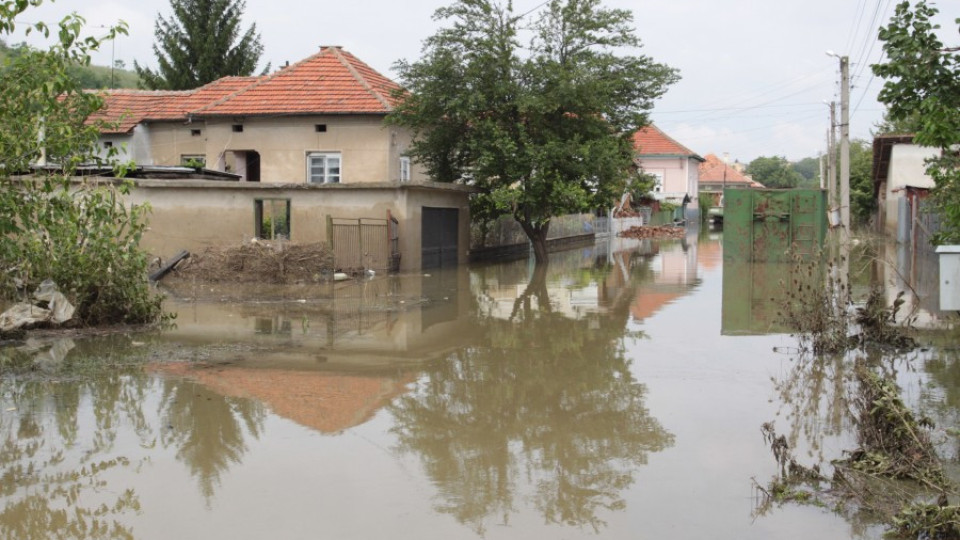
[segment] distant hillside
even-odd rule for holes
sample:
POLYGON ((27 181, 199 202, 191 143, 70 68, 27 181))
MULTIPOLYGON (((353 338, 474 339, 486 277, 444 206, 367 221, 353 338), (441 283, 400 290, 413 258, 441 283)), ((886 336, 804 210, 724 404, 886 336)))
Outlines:
MULTIPOLYGON (((138 88, 139 78, 136 73, 130 70, 122 69, 123 65, 112 68, 108 66, 92 66, 75 66, 69 69, 69 74, 80 82, 83 88, 97 89, 108 88, 138 88)), ((9 45, 0 39, 0 70, 8 59, 16 58, 28 47, 24 44, 9 45)))

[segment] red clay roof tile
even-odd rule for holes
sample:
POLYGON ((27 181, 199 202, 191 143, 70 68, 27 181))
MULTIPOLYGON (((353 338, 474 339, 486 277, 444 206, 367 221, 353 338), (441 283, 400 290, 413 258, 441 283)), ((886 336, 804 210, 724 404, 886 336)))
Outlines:
POLYGON ((184 91, 152 91, 119 89, 100 91, 106 103, 104 108, 89 118, 88 123, 100 120, 113 125, 102 132, 113 134, 128 133, 140 122, 155 120, 186 120, 189 115, 206 116, 239 116, 317 114, 385 114, 391 111, 396 102, 393 94, 402 88, 349 53, 337 47, 324 47, 319 53, 268 76, 258 77, 224 77, 197 89, 184 91))
POLYGON ((740 185, 747 185, 751 187, 763 187, 762 185, 754 181, 735 169, 730 167, 714 154, 709 154, 705 157, 705 161, 699 165, 699 180, 701 184, 708 183, 720 183, 725 181, 727 184, 740 185))
POLYGON ((685 156, 692 157, 699 160, 704 160, 700 156, 668 136, 658 128, 652 124, 637 131, 633 137, 633 143, 639 157, 654 156, 685 156))
POLYGON ((128 133, 140 122, 154 120, 186 120, 188 112, 229 95, 256 82, 261 77, 224 77, 197 89, 184 91, 156 91, 121 89, 98 91, 106 103, 102 109, 89 117, 86 122, 90 123, 101 120, 109 125, 103 132, 113 134, 128 133))
POLYGON ((325 47, 320 52, 297 63, 289 66, 233 94, 191 112, 198 116, 220 116, 367 113, 372 114, 385 114, 391 111, 395 102, 392 93, 401 87, 377 72, 351 54, 336 47, 325 47))

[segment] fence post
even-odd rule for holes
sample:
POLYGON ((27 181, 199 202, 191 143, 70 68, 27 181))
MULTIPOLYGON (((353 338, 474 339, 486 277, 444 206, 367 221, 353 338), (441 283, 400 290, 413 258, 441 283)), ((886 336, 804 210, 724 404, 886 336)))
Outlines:
POLYGON ((326 218, 326 232, 327 244, 332 253, 334 251, 334 247, 333 243, 334 239, 333 228, 333 220, 331 215, 327 213, 326 218))

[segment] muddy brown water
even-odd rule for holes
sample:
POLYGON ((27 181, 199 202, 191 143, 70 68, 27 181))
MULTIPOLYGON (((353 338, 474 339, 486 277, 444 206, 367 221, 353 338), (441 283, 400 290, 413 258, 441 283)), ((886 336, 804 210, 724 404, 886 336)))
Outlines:
MULTIPOLYGON (((760 433, 761 423, 772 422, 789 437, 803 463, 827 462, 855 444, 842 396, 847 367, 842 359, 815 363, 796 356, 796 341, 776 326, 768 301, 783 269, 729 265, 725 276, 720 236, 692 232, 683 241, 617 240, 555 255, 545 272, 523 261, 317 286, 270 287, 254 290, 180 283, 171 293, 166 306, 177 313, 176 327, 163 332, 37 343, 9 352, 32 366, 28 373, 5 373, 0 383, 0 538, 339 538, 724 538, 880 538, 883 529, 857 517, 842 517, 822 508, 794 505, 764 507, 760 485, 776 475, 776 464, 760 433)), ((896 362, 907 401, 950 426, 960 417, 960 375, 955 352, 935 346, 896 362)), ((880 269, 864 273, 860 282, 887 279, 880 269)), ((957 444, 947 438, 944 454, 955 457, 957 444)), ((939 318, 918 305, 925 322, 939 318)))

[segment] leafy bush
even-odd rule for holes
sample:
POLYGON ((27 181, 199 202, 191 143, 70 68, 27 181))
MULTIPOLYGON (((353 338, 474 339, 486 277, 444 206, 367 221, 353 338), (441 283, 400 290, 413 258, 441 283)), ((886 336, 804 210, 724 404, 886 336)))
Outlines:
POLYGON ((7 298, 15 298, 22 292, 31 292, 45 279, 52 279, 77 308, 75 318, 82 324, 139 323, 155 321, 160 314, 161 297, 152 292, 147 281, 147 256, 139 247, 148 206, 125 207, 121 199, 129 191, 129 184, 99 185, 87 182, 72 190, 68 178, 48 177, 37 181, 8 182, 0 192, 0 209, 4 216, 2 226, 5 233, 0 238, 0 261, 3 271, 0 275, 0 289, 7 298))
MULTIPOLYGON (((43 23, 34 23, 29 30, 58 36, 56 44, 46 51, 23 49, 18 56, 7 60, 0 71, 0 95, 4 95, 4 107, 0 108, 0 293, 13 300, 32 292, 43 279, 53 279, 76 307, 75 320, 81 324, 140 323, 157 321, 161 315, 161 298, 151 291, 146 277, 147 261, 138 244, 145 227, 147 206, 126 207, 122 200, 130 184, 101 185, 88 181, 75 183, 70 180, 80 164, 91 163, 109 164, 112 155, 98 156, 99 125, 87 122, 88 117, 104 104, 95 93, 84 92, 69 72, 72 66, 89 64, 90 54, 104 40, 126 31, 124 26, 109 29, 104 38, 80 37, 84 21, 74 14, 63 19, 54 33, 43 23)), ((12 33, 23 12, 40 2, 5 2, 0 14, 0 35, 12 33)), ((116 172, 122 176, 123 170, 117 165, 116 172)))

